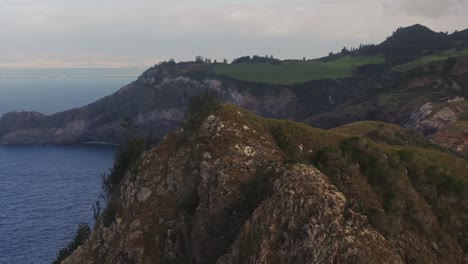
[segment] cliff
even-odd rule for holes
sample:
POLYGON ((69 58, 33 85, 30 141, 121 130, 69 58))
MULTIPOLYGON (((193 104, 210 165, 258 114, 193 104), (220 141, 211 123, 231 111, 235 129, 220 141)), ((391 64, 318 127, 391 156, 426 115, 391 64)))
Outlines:
POLYGON ((183 120, 186 107, 190 98, 201 93, 209 92, 217 95, 219 99, 236 104, 261 116, 299 120, 324 110, 332 110, 336 105, 329 102, 329 97, 333 97, 336 102, 341 102, 352 96, 356 91, 353 87, 361 84, 357 80, 339 81, 328 80, 312 82, 299 86, 294 89, 290 87, 239 81, 226 77, 216 76, 207 68, 202 65, 201 70, 197 69, 198 65, 181 65, 176 67, 155 66, 143 73, 137 80, 122 88, 115 93, 86 106, 47 116, 35 112, 7 113, 0 118, 0 143, 7 144, 54 144, 96 142, 120 143, 125 138, 126 132, 120 125, 126 116, 138 125, 138 133, 144 135, 153 134, 161 138, 177 127, 183 120))
MULTIPOLYGON (((128 172, 113 194, 110 205, 99 218, 89 239, 62 263, 323 263, 462 263, 468 261, 467 225, 468 221, 467 179, 468 161, 423 146, 427 141, 413 141, 407 146, 355 136, 356 132, 366 130, 370 125, 387 131, 386 124, 364 123, 332 132, 313 128, 289 121, 269 120, 255 116, 229 104, 208 116, 195 131, 179 130, 168 135, 158 146, 143 154, 136 167, 128 172)), ((392 133, 405 133, 400 127, 392 126, 392 133)))
POLYGON ((208 91, 216 95, 223 101, 233 103, 256 114, 269 118, 288 119, 307 123, 313 126, 327 129, 362 120, 382 121, 396 124, 417 130, 439 144, 464 154, 468 154, 468 146, 466 136, 468 118, 466 98, 468 98, 468 57, 456 57, 423 66, 407 73, 397 73, 389 70, 370 74, 357 74, 353 77, 334 80, 320 80, 291 85, 279 85, 241 81, 224 75, 216 75, 211 64, 183 64, 171 66, 158 65, 147 70, 134 82, 124 87, 115 93, 87 106, 47 116, 36 113, 8 113, 0 118, 0 143, 9 144, 19 143, 34 144, 98 142, 121 143, 127 133, 120 125, 125 117, 132 119, 138 126, 138 133, 145 136, 151 134, 161 138, 174 129, 183 121, 185 109, 191 97, 208 91))

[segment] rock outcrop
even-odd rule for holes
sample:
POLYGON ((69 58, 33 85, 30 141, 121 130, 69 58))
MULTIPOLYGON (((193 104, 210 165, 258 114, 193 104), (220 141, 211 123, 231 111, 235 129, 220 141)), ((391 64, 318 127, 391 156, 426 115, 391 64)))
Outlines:
MULTIPOLYGON (((233 106, 227 106, 206 119, 197 131, 178 131, 170 134, 157 146, 143 155, 137 169, 129 172, 112 198, 113 209, 99 218, 89 240, 62 263, 68 264, 83 263, 323 263, 460 263, 467 260, 466 252, 467 240, 463 236, 467 218, 466 196, 440 195, 426 201, 425 193, 416 191, 411 183, 411 173, 404 167, 392 165, 394 188, 364 177, 358 165, 349 165, 349 171, 340 169, 343 162, 337 158, 332 170, 320 170, 310 164, 322 164, 323 151, 343 143, 347 136, 310 128, 292 122, 268 120, 256 117, 233 106), (458 212, 443 220, 437 218, 439 207, 430 203, 436 201, 443 204, 442 208, 448 212, 457 208, 458 212), (393 205, 382 197, 391 191, 395 191, 392 200, 393 205), (439 221, 450 221, 450 229, 439 221), (292 156, 300 163, 292 162, 292 156)), ((468 162, 434 151, 429 157, 452 159, 451 168, 468 169, 468 162)), ((387 161, 394 164, 393 154, 382 152, 374 162, 387 161)), ((414 150, 404 147, 391 147, 395 153, 414 150)), ((369 142, 362 146, 380 149, 379 145, 369 142)), ((464 174, 460 184, 466 184, 468 180, 464 174)), ((417 166, 423 166, 425 161, 420 160, 417 166)), ((382 147, 382 151, 387 151, 388 147, 382 147)))

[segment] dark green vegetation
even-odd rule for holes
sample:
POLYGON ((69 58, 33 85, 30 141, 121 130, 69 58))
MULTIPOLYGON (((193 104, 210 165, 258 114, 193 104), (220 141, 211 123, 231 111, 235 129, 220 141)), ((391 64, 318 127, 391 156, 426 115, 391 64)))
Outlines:
POLYGON ((120 146, 119 150, 115 157, 113 168, 111 168, 109 174, 102 175, 102 198, 108 203, 102 214, 104 225, 110 224, 115 219, 115 205, 116 201, 113 198, 125 176, 129 173, 136 174, 135 167, 145 149, 145 140, 139 138, 131 139, 127 144, 120 146))
POLYGON ((189 103, 188 108, 186 112, 185 122, 182 127, 189 133, 190 133, 198 129, 202 122, 212 113, 217 110, 221 108, 222 104, 216 97, 214 94, 206 93, 202 95, 192 97, 189 103))
POLYGON ((89 238, 91 231, 90 227, 86 224, 80 224, 76 232, 74 239, 65 247, 60 250, 56 258, 53 262, 53 264, 58 264, 62 262, 64 260, 76 249, 85 242, 89 238))
POLYGON ((110 201, 113 193, 114 193, 124 177, 127 172, 138 160, 145 149, 145 141, 142 139, 134 139, 127 142, 129 143, 120 147, 118 152, 115 157, 114 167, 110 169, 110 173, 104 176, 103 177, 103 182, 102 187, 103 193, 103 197, 106 201, 110 201))

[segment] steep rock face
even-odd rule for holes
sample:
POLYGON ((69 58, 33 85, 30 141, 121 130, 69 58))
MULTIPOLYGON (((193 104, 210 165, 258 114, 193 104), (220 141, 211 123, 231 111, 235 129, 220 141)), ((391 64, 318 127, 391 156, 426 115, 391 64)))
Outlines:
POLYGON ((216 93, 221 100, 239 105, 243 108, 265 117, 300 121, 309 116, 326 111, 330 111, 351 98, 359 96, 370 87, 381 86, 379 78, 349 78, 341 80, 319 80, 291 86, 284 86, 240 81, 223 76, 217 76, 208 69, 199 72, 200 65, 182 65, 174 68, 159 66, 152 67, 141 75, 136 81, 122 88, 113 94, 86 106, 47 116, 36 113, 9 113, 0 118, 0 143, 75 143, 96 141, 118 143, 125 138, 126 132, 120 125, 125 117, 131 118, 138 126, 138 132, 144 135, 153 134, 161 138, 175 128, 183 121, 184 113, 190 97, 206 92, 216 93))
POLYGON ((220 258, 218 263, 361 263, 403 263, 402 259, 385 239, 377 232, 369 226, 366 219, 352 208, 345 197, 330 182, 328 178, 312 166, 295 166, 287 169, 274 183, 272 196, 263 202, 254 212, 251 218, 243 227, 240 234, 231 248, 229 253, 220 258))
MULTIPOLYGON (((458 231, 450 231, 444 235, 444 244, 439 243, 437 234, 429 235, 440 226, 430 208, 410 184, 398 182, 405 185, 403 193, 411 193, 414 204, 425 217, 406 220, 395 215, 391 221, 399 227, 391 232, 398 235, 383 234, 381 230, 370 224, 367 217, 362 214, 362 205, 353 199, 363 197, 374 204, 379 204, 381 188, 372 189, 367 182, 362 188, 361 177, 355 172, 327 175, 310 165, 289 165, 284 162, 291 154, 291 147, 302 154, 303 158, 312 157, 323 147, 336 141, 342 140, 343 136, 311 129, 292 123, 285 124, 285 128, 300 132, 301 143, 280 137, 274 128, 282 122, 263 120, 231 106, 206 119, 199 130, 189 136, 180 130, 167 136, 159 146, 144 154, 137 171, 129 172, 111 202, 115 205, 111 222, 100 217, 89 240, 75 251, 64 263, 335 263, 401 263, 409 261, 417 263, 459 263, 463 257, 463 251, 452 236, 458 231), (342 177, 345 184, 332 184, 342 177), (291 146, 284 149, 284 142, 291 142, 291 146), (422 226, 425 230, 418 230, 415 226, 422 226)), ((456 161, 458 165, 467 167, 463 161, 456 161)))
POLYGON ((140 132, 147 135, 150 131, 159 136, 163 136, 176 127, 183 120, 184 111, 190 97, 205 91, 210 91, 216 94, 225 101, 234 102, 239 102, 240 95, 235 91, 231 91, 224 89, 219 81, 208 79, 198 81, 180 76, 172 76, 166 71, 157 68, 148 70, 136 81, 124 87, 117 92, 98 101, 84 107, 63 112, 48 116, 43 116, 39 119, 30 113, 28 118, 22 117, 23 122, 18 121, 9 114, 4 115, 0 120, 0 134, 2 143, 70 143, 91 141, 120 142, 124 136, 125 132, 120 125, 124 117, 129 117, 139 126, 140 132))
MULTIPOLYGON (((285 118, 297 120, 308 115, 310 111, 305 104, 299 102, 294 90, 288 87, 248 83, 232 80, 219 80, 208 74, 202 78, 188 77, 183 74, 183 69, 176 71, 162 67, 155 66, 144 73, 134 82, 124 87, 115 93, 87 106, 47 116, 35 112, 9 113, 0 118, 0 143, 71 143, 97 141, 117 143, 124 139, 126 132, 120 125, 125 117, 131 118, 137 125, 140 133, 146 135, 152 133, 157 136, 162 137, 175 128, 182 122, 185 110, 191 97, 206 92, 210 92, 217 95, 222 101, 234 103, 263 116, 278 118, 285 118)), ((332 80, 330 85, 321 88, 323 90, 331 89, 336 90, 332 80)), ((325 105, 334 106, 325 101, 325 105)))

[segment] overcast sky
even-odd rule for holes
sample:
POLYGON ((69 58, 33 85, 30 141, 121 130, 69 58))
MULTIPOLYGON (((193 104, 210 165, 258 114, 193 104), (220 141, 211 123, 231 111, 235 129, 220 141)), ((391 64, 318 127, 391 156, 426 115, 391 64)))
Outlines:
POLYGON ((380 43, 398 27, 420 23, 438 31, 450 31, 468 28, 468 0, 282 0, 71 0, 0 0, 0 68, 104 67, 146 66, 171 58, 178 60, 188 60, 200 55, 220 60, 225 58, 231 59, 240 55, 272 54, 280 58, 313 58, 323 56, 344 46, 356 46, 360 43, 380 43))

